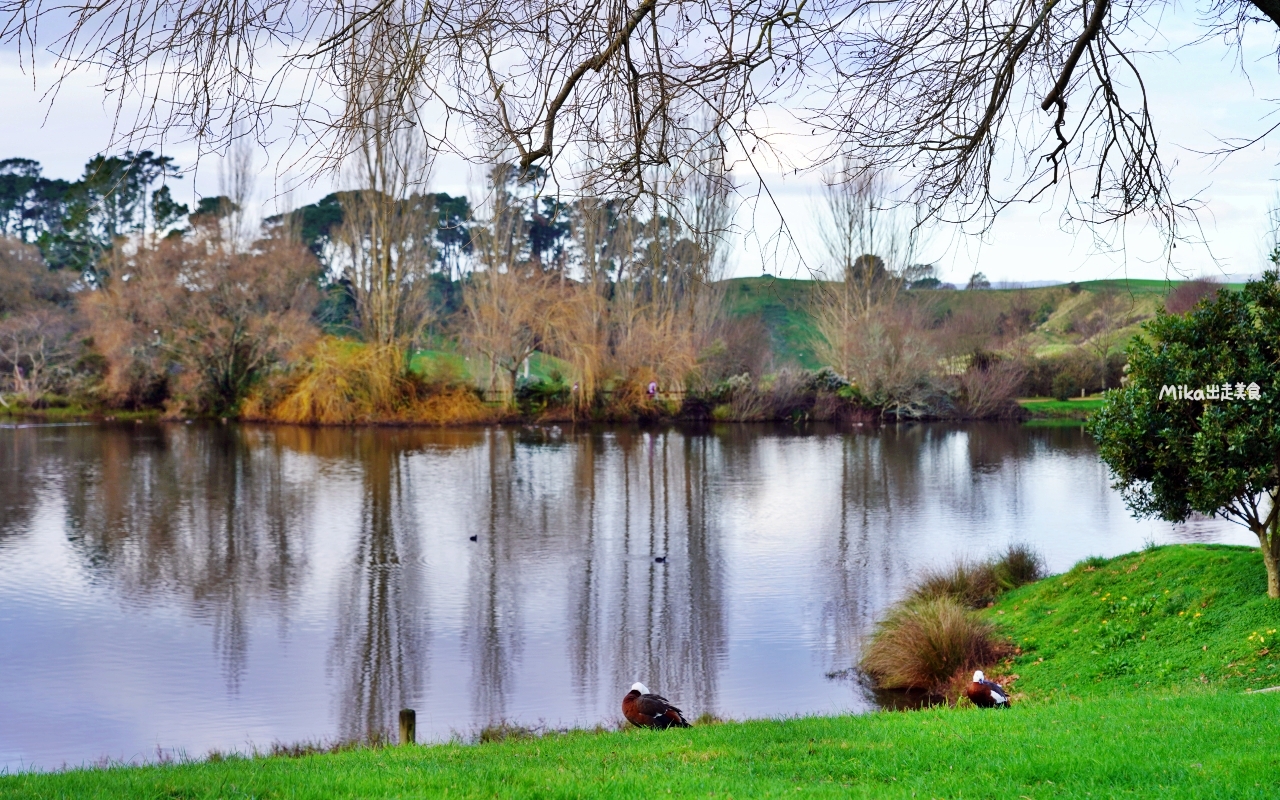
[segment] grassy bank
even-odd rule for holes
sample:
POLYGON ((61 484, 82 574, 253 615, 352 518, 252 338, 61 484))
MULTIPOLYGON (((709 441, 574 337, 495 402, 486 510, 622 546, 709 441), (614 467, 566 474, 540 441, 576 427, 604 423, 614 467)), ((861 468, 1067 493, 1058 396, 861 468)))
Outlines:
POLYGON ((1013 690, 1034 698, 1084 697, 1205 687, 1235 692, 1280 685, 1280 602, 1267 599, 1265 571, 1257 548, 1207 545, 1182 545, 1156 548, 1110 560, 1084 561, 1063 575, 1054 576, 1005 595, 985 614, 1002 625, 1022 651, 1006 669, 1019 676, 1013 690))
POLYGON ((0 797, 80 798, 589 797, 713 796, 718 797, 804 796, 809 797, 1146 797, 1170 793, 1180 797, 1273 797, 1280 696, 1201 692, 1192 694, 1121 698, 1106 704, 1076 701, 1016 707, 1005 713, 947 709, 850 717, 718 725, 675 732, 579 733, 477 746, 457 745, 366 750, 296 759, 276 758, 0 778, 0 797))
POLYGON ((196 798, 463 797, 715 796, 928 797, 1142 797, 1167 794, 1183 797, 1273 797, 1280 730, 1280 692, 1247 694, 1242 689, 1274 685, 1277 661, 1270 648, 1280 622, 1280 604, 1264 598, 1265 576, 1256 551, 1239 547, 1175 546, 1081 564, 1069 572, 1012 591, 986 611, 1022 649, 1004 668, 1018 675, 1014 708, 999 713, 961 707, 916 712, 707 725, 680 731, 579 732, 481 745, 450 745, 363 750, 295 758, 278 757, 0 777, 0 797, 196 798))

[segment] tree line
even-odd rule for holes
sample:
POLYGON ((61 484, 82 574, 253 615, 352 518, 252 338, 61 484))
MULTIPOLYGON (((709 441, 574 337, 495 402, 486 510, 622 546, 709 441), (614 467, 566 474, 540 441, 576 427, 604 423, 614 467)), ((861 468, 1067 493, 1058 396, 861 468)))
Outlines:
MULTIPOLYGON (((219 196, 202 198, 190 208, 173 200, 169 183, 182 179, 178 164, 148 152, 94 157, 76 183, 44 178, 37 162, 5 160, 5 233, 0 268, 13 288, 0 306, 0 370, 5 389, 28 405, 73 395, 106 407, 162 407, 172 414, 240 415, 291 422, 476 421, 511 412, 626 418, 648 415, 716 416, 721 419, 986 417, 1017 414, 1013 399, 1036 382, 1036 394, 1073 392, 1119 370, 1111 351, 1124 310, 1099 302, 1080 333, 1098 352, 1048 366, 1009 348, 1044 316, 1019 293, 954 309, 943 300, 913 205, 895 202, 884 180, 849 162, 825 175, 818 226, 824 271, 804 302, 814 353, 824 369, 809 373, 777 355, 763 319, 730 315, 724 294, 737 192, 715 150, 703 154, 708 165, 646 202, 549 194, 547 173, 512 162, 491 164, 483 190, 474 198, 429 190, 430 160, 419 137, 371 123, 362 151, 345 165, 338 189, 316 202, 255 222, 244 211, 252 201, 252 158, 235 156, 219 196), (95 261, 60 261, 60 238, 78 236, 95 261), (117 184, 98 181, 108 164, 117 184), (553 364, 531 375, 533 361, 553 364)), ((978 272, 968 288, 986 284, 978 272)))

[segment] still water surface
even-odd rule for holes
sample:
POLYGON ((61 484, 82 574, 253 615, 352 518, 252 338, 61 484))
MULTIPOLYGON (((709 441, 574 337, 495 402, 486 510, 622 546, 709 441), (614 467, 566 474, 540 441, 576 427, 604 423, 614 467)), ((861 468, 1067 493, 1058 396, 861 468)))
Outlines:
POLYGON ((856 663, 861 636, 921 569, 1028 541, 1059 571, 1090 554, 1120 554, 1152 541, 1250 541, 1246 533, 1217 519, 1179 526, 1130 519, 1087 435, 1077 428, 929 425, 848 431, 732 426, 703 430, 500 428, 464 431, 352 430, 159 424, 0 428, 0 769, 46 769, 112 760, 133 761, 363 736, 391 729, 399 708, 416 708, 420 740, 468 737, 495 721, 556 727, 614 724, 625 689, 639 679, 695 716, 705 712, 736 718, 865 711, 875 700, 854 678, 830 677, 856 663))

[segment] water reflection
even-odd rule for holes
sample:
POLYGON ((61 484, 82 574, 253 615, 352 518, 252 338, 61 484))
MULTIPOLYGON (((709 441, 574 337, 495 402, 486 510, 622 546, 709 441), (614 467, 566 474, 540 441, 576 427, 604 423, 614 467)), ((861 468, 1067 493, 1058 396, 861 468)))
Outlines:
POLYGON ((184 426, 150 427, 140 431, 126 427, 108 427, 88 436, 68 435, 64 451, 67 538, 88 574, 115 587, 124 601, 137 604, 179 602, 197 619, 209 620, 229 691, 237 692, 247 665, 249 617, 259 612, 287 620, 307 565, 309 486, 287 473, 279 452, 260 447, 260 437, 234 427, 216 426, 195 433, 184 426))
POLYGON ((338 674, 341 738, 366 740, 389 736, 390 719, 421 690, 425 666, 422 656, 426 635, 426 619, 417 602, 422 593, 414 580, 421 574, 404 566, 417 560, 419 545, 413 499, 414 483, 406 471, 406 444, 394 436, 356 436, 359 463, 363 466, 359 523, 349 574, 345 577, 331 660, 338 674))
POLYGON ((460 431, 364 430, 178 425, 0 430, 0 639, 16 644, 0 655, 1 763, 50 766, 106 756, 146 758, 158 744, 194 753, 281 741, 386 736, 400 707, 417 708, 421 737, 444 738, 495 723, 589 725, 617 720, 621 692, 640 679, 688 710, 736 717, 864 710, 884 701, 855 679, 828 679, 849 670, 873 621, 922 568, 1023 540, 1034 544, 1058 570, 1087 555, 1125 552, 1152 538, 1249 541, 1219 520, 1179 528, 1132 521, 1111 489, 1090 441, 1079 429, 1030 429, 1004 425, 926 426, 854 430, 722 426, 703 430, 506 428, 460 431))

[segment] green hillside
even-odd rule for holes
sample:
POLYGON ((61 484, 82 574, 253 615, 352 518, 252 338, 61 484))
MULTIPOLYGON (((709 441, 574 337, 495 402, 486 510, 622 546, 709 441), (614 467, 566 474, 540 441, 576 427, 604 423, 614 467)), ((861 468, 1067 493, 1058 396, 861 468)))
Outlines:
MULTIPOLYGON (((985 328, 1012 344, 1023 347, 1039 357, 1049 356, 1086 344, 1099 334, 1097 321, 1104 313, 1111 321, 1103 334, 1113 340, 1109 351, 1118 353, 1139 330, 1142 322, 1153 317, 1167 295, 1184 281, 1120 279, 1089 281, 1045 287, 974 291, 952 290, 920 290, 907 293, 922 303, 938 324, 964 317, 976 332, 985 328)), ((811 368, 821 367, 814 354, 815 329, 809 307, 817 281, 767 277, 739 278, 724 281, 726 310, 731 319, 757 315, 768 328, 776 361, 811 368)), ((1239 290, 1244 284, 1222 284, 1226 289, 1239 290)))
POLYGON ((811 280, 796 280, 770 277, 727 279, 725 297, 727 313, 731 319, 756 315, 763 321, 770 333, 773 353, 779 362, 796 364, 808 369, 816 369, 822 366, 814 354, 813 343, 817 335, 809 309, 810 298, 818 282, 811 280))

